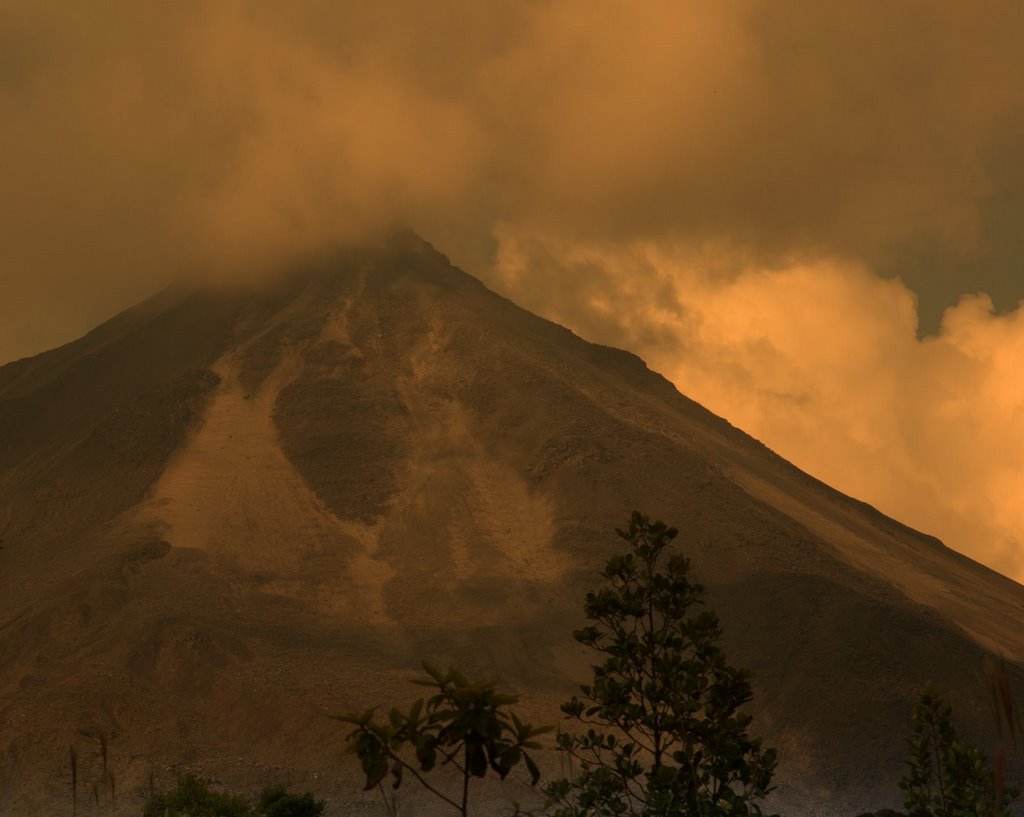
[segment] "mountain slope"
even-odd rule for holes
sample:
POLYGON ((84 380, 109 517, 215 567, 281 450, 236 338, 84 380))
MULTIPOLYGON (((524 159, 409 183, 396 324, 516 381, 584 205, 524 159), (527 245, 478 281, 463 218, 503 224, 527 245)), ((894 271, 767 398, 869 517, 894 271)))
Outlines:
POLYGON ((312 262, 260 289, 169 290, 63 348, 0 369, 0 810, 16 815, 68 799, 67 745, 80 744, 84 780, 98 774, 98 761, 80 731, 108 730, 122 803, 143 799, 150 771, 160 783, 189 768, 250 789, 272 778, 327 795, 337 814, 354 800, 355 779, 341 754, 343 731, 325 713, 413 697, 407 681, 423 657, 504 678, 539 721, 551 721, 590 663, 569 638, 605 557, 618 547, 612 530, 633 507, 681 527, 681 540, 725 625, 729 659, 754 671, 756 729, 781 751, 776 809, 842 813, 897 804, 904 736, 915 689, 929 678, 956 703, 978 740, 985 736, 984 689, 977 676, 989 651, 1024 661, 1024 589, 816 481, 682 395, 630 353, 592 345, 491 293, 420 240, 410 237, 312 262))

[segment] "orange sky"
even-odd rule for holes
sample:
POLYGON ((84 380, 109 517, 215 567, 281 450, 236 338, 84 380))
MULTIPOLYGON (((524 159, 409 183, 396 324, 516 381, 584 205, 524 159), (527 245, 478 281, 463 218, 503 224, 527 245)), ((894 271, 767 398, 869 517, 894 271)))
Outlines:
POLYGON ((0 10, 0 362, 66 341, 177 275, 249 274, 297 251, 359 236, 396 221, 411 225, 470 271, 529 308, 567 324, 586 337, 631 348, 696 398, 817 476, 1011 575, 1024 578, 1024 316, 1017 303, 1024 295, 1024 60, 1018 56, 1024 9, 1017 1, 820 3, 813 0, 459 2, 224 2, 46 4, 5 0, 0 10))

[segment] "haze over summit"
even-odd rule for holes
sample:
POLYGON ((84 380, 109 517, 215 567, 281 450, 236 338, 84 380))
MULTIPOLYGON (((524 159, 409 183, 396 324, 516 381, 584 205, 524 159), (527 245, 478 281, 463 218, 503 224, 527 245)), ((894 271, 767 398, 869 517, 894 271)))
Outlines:
POLYGON ((1011 1, 960 5, 863 3, 850 8, 806 2, 717 4, 555 2, 421 5, 306 2, 289 6, 229 2, 148 8, 122 1, 53 10, 14 0, 0 10, 0 183, 6 193, 0 206, 0 361, 28 355, 73 338, 180 274, 243 274, 395 222, 408 223, 472 272, 524 305, 595 340, 635 350, 694 397, 823 479, 1019 578, 1024 474, 1023 386, 1016 372, 1024 338, 1020 308, 1024 71, 1016 42, 1024 11, 1011 1))

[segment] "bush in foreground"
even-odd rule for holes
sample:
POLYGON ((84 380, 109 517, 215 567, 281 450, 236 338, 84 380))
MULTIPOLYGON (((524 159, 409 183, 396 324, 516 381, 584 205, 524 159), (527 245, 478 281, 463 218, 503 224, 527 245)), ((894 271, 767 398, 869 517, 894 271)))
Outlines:
POLYGON ((216 791, 210 788, 209 782, 192 775, 188 775, 179 779, 177 786, 167 791, 154 793, 147 802, 143 811, 143 817, 322 817, 326 803, 316 800, 310 792, 302 795, 295 794, 280 786, 265 788, 254 806, 243 796, 216 791))
POLYGON ((283 786, 278 786, 264 789, 259 798, 256 811, 259 817, 322 817, 325 807, 324 801, 319 801, 309 792, 300 795, 288 792, 283 786))
POLYGON ((143 811, 143 817, 253 817, 253 811, 250 804, 244 797, 212 790, 207 782, 193 775, 188 775, 179 779, 177 786, 171 790, 154 793, 147 802, 143 811))

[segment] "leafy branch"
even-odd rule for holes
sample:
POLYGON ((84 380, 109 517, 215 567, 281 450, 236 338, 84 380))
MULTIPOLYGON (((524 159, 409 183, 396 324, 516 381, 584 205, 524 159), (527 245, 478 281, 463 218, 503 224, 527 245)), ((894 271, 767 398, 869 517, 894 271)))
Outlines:
POLYGON ((347 713, 334 718, 354 727, 347 737, 349 748, 359 759, 365 778, 365 790, 379 788, 387 808, 390 802, 384 797, 383 782, 390 776, 392 789, 398 790, 408 773, 426 790, 462 817, 469 816, 471 779, 485 777, 490 770, 502 780, 521 763, 526 768, 533 786, 539 781, 540 771, 528 751, 542 748, 535 739, 552 727, 534 727, 522 721, 510 708, 519 700, 517 696, 499 692, 494 682, 472 682, 453 667, 445 673, 425 662, 423 666, 428 677, 413 682, 437 690, 429 698, 416 700, 406 712, 392 707, 385 720, 376 719, 376 707, 360 714, 347 713), (442 775, 431 775, 436 769, 452 769, 457 785, 445 787, 442 775))

